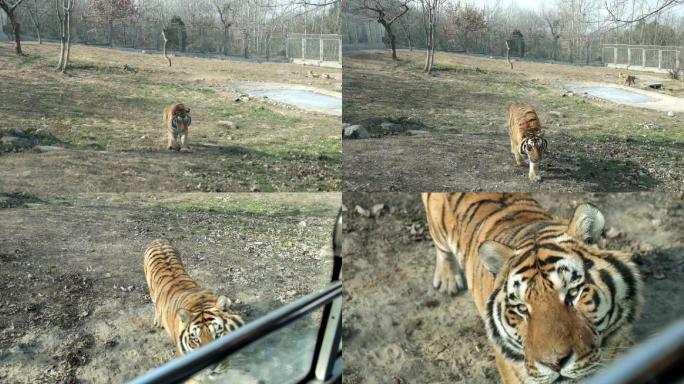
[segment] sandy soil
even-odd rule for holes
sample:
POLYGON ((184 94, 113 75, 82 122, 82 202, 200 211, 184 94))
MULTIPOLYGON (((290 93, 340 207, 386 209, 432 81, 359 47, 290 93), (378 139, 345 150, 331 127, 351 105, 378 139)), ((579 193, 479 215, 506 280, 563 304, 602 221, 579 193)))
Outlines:
POLYGON ((78 45, 72 48, 72 65, 66 76, 53 69, 59 46, 52 44, 26 44, 26 57, 15 57, 7 43, 0 43, 0 76, 4 79, 5 97, 1 109, 4 119, 0 132, 0 191, 39 193, 49 189, 52 193, 169 191, 173 192, 224 191, 339 191, 341 162, 340 117, 276 104, 260 98, 241 98, 232 85, 246 82, 275 83, 296 88, 305 87, 339 95, 341 87, 341 69, 324 69, 332 78, 307 78, 306 73, 312 67, 283 63, 259 63, 186 57, 173 57, 173 67, 166 66, 160 55, 112 50, 78 45), (182 101, 190 108, 193 119, 189 134, 191 153, 172 153, 165 148, 161 110, 172 101, 182 101), (20 144, 6 142, 5 136, 20 129, 20 144), (48 151, 35 150, 37 145, 50 145, 58 148, 48 151))
MULTIPOLYGON (((349 209, 345 217, 344 262, 345 291, 343 336, 345 341, 344 383, 489 383, 498 381, 493 350, 487 339, 484 327, 468 292, 450 298, 433 290, 431 284, 434 265, 434 249, 427 233, 419 195, 398 193, 344 193, 344 203, 349 209), (381 217, 366 218, 354 212, 355 205, 368 208, 379 203, 387 205, 381 217)), ((684 263, 684 200, 681 194, 534 194, 551 213, 568 218, 577 204, 587 201, 596 204, 605 215, 608 228, 614 228, 619 235, 609 240, 607 247, 633 252, 645 278, 645 306, 635 328, 635 340, 644 340, 684 315, 683 295, 684 263)))
MULTIPOLYGON (((368 191, 478 190, 494 191, 636 191, 649 190, 682 191, 684 184, 684 131, 681 113, 671 117, 662 112, 619 105, 567 92, 566 84, 587 81, 618 85, 623 81, 615 69, 529 62, 517 62, 514 70, 508 69, 504 60, 438 52, 435 60, 436 67, 432 75, 422 73, 422 53, 403 50, 398 53, 400 61, 392 61, 387 51, 350 52, 344 57, 343 123, 362 124, 370 133, 371 139, 343 140, 343 190, 368 191), (507 107, 516 100, 531 103, 538 112, 549 146, 541 167, 542 183, 531 183, 527 178, 527 167, 517 167, 509 148, 507 107)), ((640 83, 654 78, 667 84, 661 94, 682 97, 684 88, 679 82, 668 82, 662 74, 638 75, 640 83)))
POLYGON ((328 242, 341 197, 339 193, 298 194, 90 194, 49 200, 18 194, 0 195, 0 328, 0 383, 81 383, 124 382, 173 358, 175 348, 165 331, 152 327, 153 311, 142 269, 142 252, 150 240, 160 237, 169 238, 180 251, 189 274, 203 286, 224 294, 233 300, 235 310, 248 321, 321 287, 329 281, 332 261, 321 255, 321 248, 328 242))

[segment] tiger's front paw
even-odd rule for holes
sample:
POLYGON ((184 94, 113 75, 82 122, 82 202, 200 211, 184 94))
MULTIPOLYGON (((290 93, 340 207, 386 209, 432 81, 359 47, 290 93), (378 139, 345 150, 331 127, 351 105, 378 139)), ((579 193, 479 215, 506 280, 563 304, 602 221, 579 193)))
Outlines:
POLYGON ((433 287, 437 290, 451 295, 455 295, 460 291, 466 289, 465 281, 460 270, 458 269, 454 270, 448 261, 438 262, 435 271, 433 281, 433 287))
POLYGON ((542 179, 540 175, 530 173, 529 176, 529 180, 533 182, 541 182, 542 179))

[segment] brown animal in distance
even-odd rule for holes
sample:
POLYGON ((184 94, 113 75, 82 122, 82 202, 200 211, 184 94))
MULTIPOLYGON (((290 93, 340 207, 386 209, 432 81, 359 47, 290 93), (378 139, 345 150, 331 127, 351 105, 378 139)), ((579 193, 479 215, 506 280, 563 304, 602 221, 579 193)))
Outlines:
POLYGON ((165 107, 163 113, 164 127, 167 140, 167 149, 190 151, 188 144, 188 129, 191 122, 190 109, 186 107, 183 103, 175 102, 165 107))
POLYGON ((628 75, 625 79, 625 85, 631 86, 635 86, 636 76, 632 75, 628 75))
POLYGON ((528 176, 531 181, 540 181, 541 177, 537 173, 537 168, 547 147, 547 140, 542 137, 541 125, 538 117, 531 105, 522 103, 513 103, 509 109, 509 131, 511 150, 517 165, 524 165, 523 161, 523 157, 527 158, 529 162, 529 172, 528 176))

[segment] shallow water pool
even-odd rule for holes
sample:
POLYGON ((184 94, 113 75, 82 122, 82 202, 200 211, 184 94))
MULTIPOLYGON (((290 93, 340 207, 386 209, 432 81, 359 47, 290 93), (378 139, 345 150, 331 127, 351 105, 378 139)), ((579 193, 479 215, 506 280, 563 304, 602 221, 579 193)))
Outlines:
POLYGON ((578 93, 584 93, 607 100, 618 103, 646 103, 658 101, 658 99, 640 93, 612 87, 594 86, 587 86, 585 87, 577 87, 573 90, 578 93))
POLYGON ((275 101, 291 105, 305 109, 311 109, 320 111, 326 113, 337 115, 341 115, 342 102, 340 98, 330 96, 307 90, 291 89, 276 88, 272 89, 257 89, 248 92, 251 96, 266 97, 275 101))

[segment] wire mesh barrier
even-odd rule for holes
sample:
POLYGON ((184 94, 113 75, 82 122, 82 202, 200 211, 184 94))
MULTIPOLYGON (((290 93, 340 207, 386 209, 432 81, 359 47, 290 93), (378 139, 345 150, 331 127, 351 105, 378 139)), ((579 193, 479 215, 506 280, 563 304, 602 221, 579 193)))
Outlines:
POLYGON ((658 72, 666 72, 673 69, 679 69, 681 61, 681 48, 673 46, 659 46, 616 44, 604 44, 602 47, 603 62, 609 67, 622 68, 658 72))

